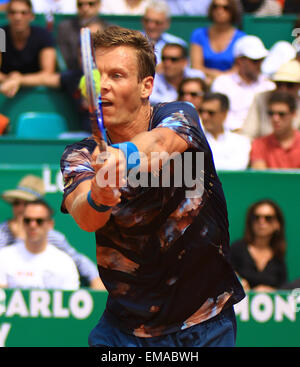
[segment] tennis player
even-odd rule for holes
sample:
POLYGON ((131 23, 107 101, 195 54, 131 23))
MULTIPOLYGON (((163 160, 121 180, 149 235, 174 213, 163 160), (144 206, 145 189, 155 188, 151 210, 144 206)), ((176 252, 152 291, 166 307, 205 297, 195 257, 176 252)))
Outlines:
POLYGON ((99 151, 93 136, 66 147, 61 160, 61 168, 65 185, 62 206, 62 212, 70 213, 81 229, 96 234, 97 261, 100 276, 108 292, 107 308, 90 334, 89 341, 90 346, 127 347, 164 347, 235 346, 236 324, 233 306, 244 297, 244 292, 228 261, 229 241, 227 211, 223 190, 215 169, 211 152, 200 125, 197 112, 193 106, 185 102, 173 102, 150 107, 149 98, 152 90, 156 63, 153 47, 140 32, 116 27, 110 27, 102 33, 97 33, 94 39, 96 63, 101 75, 101 89, 103 114, 109 142, 107 159, 103 165, 96 162, 99 151), (164 174, 169 166, 170 184, 166 184, 164 174), (184 178, 180 184, 178 166, 184 178), (204 163, 204 168, 199 171, 199 167, 204 163))

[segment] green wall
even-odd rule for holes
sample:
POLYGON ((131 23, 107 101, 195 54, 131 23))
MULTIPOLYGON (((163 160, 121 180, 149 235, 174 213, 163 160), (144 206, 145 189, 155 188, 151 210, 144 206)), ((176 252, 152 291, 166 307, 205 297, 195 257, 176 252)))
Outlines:
MULTIPOLYGON (((299 262, 300 256, 299 235, 298 231, 299 221, 300 197, 299 193, 300 183, 300 172, 275 172, 269 171, 263 172, 247 171, 229 172, 218 172, 223 185, 227 201, 229 217, 231 241, 233 241, 239 238, 243 234, 245 214, 248 206, 254 201, 264 198, 269 198, 275 200, 281 207, 284 213, 286 220, 286 231, 288 243, 287 254, 287 259, 290 281, 300 276, 300 271, 299 262)), ((62 181, 58 163, 60 156, 56 154, 57 163, 53 164, 18 165, 6 164, 0 164, 0 192, 12 188, 16 187, 17 183, 25 174, 32 173, 44 178, 47 191, 46 198, 55 210, 56 228, 65 233, 72 245, 95 261, 95 252, 94 235, 80 230, 71 217, 60 212, 60 207, 62 196, 62 181)), ((10 206, 4 202, 0 200, 0 222, 8 218, 10 214, 10 206)), ((39 157, 37 153, 31 157, 39 157)))

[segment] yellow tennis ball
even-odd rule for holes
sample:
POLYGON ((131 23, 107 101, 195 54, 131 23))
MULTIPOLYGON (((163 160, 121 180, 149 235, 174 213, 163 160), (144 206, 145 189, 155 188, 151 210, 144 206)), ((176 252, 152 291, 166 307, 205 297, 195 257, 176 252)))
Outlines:
MULTIPOLYGON (((100 94, 100 81, 101 79, 99 71, 97 69, 93 69, 93 77, 95 85, 96 93, 97 95, 100 94)), ((81 89, 81 94, 85 97, 87 97, 86 88, 85 76, 83 75, 80 80, 79 85, 80 91, 81 89)))

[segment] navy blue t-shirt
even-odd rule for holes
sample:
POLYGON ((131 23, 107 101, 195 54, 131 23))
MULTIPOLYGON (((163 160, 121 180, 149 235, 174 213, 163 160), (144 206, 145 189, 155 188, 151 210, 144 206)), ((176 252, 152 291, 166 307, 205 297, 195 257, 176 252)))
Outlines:
MULTIPOLYGON (((163 128, 172 129, 188 143, 188 150, 182 154, 182 171, 187 166, 194 179, 198 179, 203 188, 200 195, 187 195, 187 183, 180 185, 172 179, 170 185, 163 185, 163 169, 159 173, 160 185, 139 186, 129 185, 121 188, 122 200, 112 211, 111 217, 104 227, 96 232, 96 251, 99 274, 109 293, 106 312, 112 323, 126 332, 141 337, 157 336, 177 331, 202 322, 216 315, 224 308, 239 302, 244 296, 243 290, 230 264, 229 257, 229 239, 227 209, 222 186, 215 169, 211 151, 200 124, 197 112, 193 106, 185 102, 172 102, 155 106, 149 124, 149 130, 163 128), (204 153, 204 165, 203 176, 196 174, 198 167, 197 153, 204 153), (192 161, 186 160, 186 152, 193 156, 192 161)), ((67 212, 64 203, 66 196, 85 180, 93 178, 95 174, 91 164, 96 144, 93 138, 88 138, 80 142, 67 146, 61 160, 61 167, 65 185, 62 211, 67 212)), ((175 168, 171 173, 175 176, 175 168)))
POLYGON ((21 50, 16 49, 12 41, 10 33, 10 28, 8 25, 3 27, 6 35, 6 52, 2 52, 2 59, 1 72, 6 74, 13 71, 18 71, 23 74, 33 73, 40 71, 40 67, 39 56, 41 50, 45 48, 51 47, 55 47, 55 43, 53 38, 49 31, 42 27, 36 26, 30 26, 30 34, 26 43, 25 47, 21 50))

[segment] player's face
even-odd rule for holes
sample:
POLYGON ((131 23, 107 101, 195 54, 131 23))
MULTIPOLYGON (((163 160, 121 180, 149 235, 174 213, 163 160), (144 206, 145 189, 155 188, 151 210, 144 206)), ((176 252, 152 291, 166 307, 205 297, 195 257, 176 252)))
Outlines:
POLYGON ((39 244, 46 240, 48 232, 52 227, 54 222, 49 218, 49 214, 46 208, 41 205, 34 205, 28 204, 25 209, 24 212, 23 222, 26 235, 26 239, 29 243, 34 244, 39 244))
POLYGON ((137 119, 139 112, 152 91, 153 77, 146 77, 140 82, 138 78, 138 67, 136 51, 133 48, 125 46, 119 46, 108 48, 98 48, 95 52, 97 66, 101 74, 101 89, 102 105, 104 124, 108 131, 115 126, 123 125, 124 129, 137 119))
POLYGON ((19 2, 14 2, 10 4, 10 6, 7 15, 11 27, 14 31, 18 32, 22 32, 26 30, 29 26, 34 17, 30 9, 25 3, 19 2))

